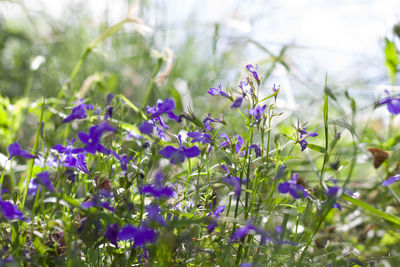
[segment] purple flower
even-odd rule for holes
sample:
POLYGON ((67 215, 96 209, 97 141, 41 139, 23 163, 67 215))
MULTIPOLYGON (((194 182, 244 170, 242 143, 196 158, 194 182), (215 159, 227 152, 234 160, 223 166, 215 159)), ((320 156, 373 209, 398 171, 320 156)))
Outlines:
POLYGON ((147 134, 150 135, 153 133, 154 124, 150 122, 146 121, 142 121, 144 122, 141 122, 138 126, 139 131, 143 134, 147 134))
POLYGON ((248 113, 254 117, 257 121, 261 120, 263 113, 266 108, 266 105, 265 105, 262 107, 258 106, 252 109, 248 110, 248 113))
POLYGON ((211 132, 214 128, 211 128, 211 123, 214 122, 222 123, 223 121, 219 119, 210 117, 211 114, 209 113, 207 117, 203 120, 204 127, 205 127, 207 131, 211 132))
POLYGON ((37 174, 37 179, 49 190, 53 192, 56 192, 55 188, 53 186, 49 177, 49 173, 46 171, 42 172, 37 174))
POLYGON ((218 85, 218 88, 210 88, 208 92, 209 94, 213 96, 218 95, 220 95, 225 97, 230 98, 230 97, 226 92, 222 91, 222 86, 220 82, 218 85))
POLYGON ((152 221, 154 221, 158 223, 158 224, 163 226, 167 226, 167 224, 163 217, 160 215, 160 211, 161 211, 159 206, 155 204, 151 204, 145 208, 148 214, 148 218, 152 221))
POLYGON ((247 223, 246 226, 242 227, 240 227, 232 234, 230 239, 232 243, 233 242, 236 242, 245 237, 250 231, 254 231, 257 234, 261 235, 261 242, 263 243, 268 236, 266 232, 263 230, 250 223, 247 223))
POLYGON ((181 138, 182 137, 178 136, 180 144, 180 145, 178 149, 172 146, 168 146, 161 150, 159 152, 160 155, 165 158, 170 158, 171 165, 172 164, 178 164, 184 162, 185 158, 189 158, 196 157, 200 154, 201 151, 198 147, 194 146, 187 148, 181 143, 181 138))
POLYGON ((104 115, 104 120, 108 120, 108 119, 112 118, 114 108, 111 106, 107 106, 105 116, 104 115))
POLYGON ((218 146, 223 147, 231 147, 232 145, 236 145, 235 146, 236 153, 239 153, 243 145, 243 138, 239 135, 232 136, 230 137, 223 133, 223 134, 219 135, 226 140, 218 146))
POLYGON ((163 114, 167 114, 170 119, 175 119, 173 120, 179 121, 179 117, 174 114, 173 111, 175 107, 175 103, 172 99, 168 98, 166 98, 164 102, 160 99, 158 99, 157 104, 157 106, 149 107, 146 108, 146 110, 153 118, 155 117, 159 117, 163 114))
POLYGON ((66 148, 60 144, 55 145, 52 149, 65 156, 64 161, 64 166, 67 167, 76 168, 82 172, 87 173, 85 174, 90 174, 90 172, 87 168, 85 158, 85 154, 82 153, 85 151, 83 148, 74 148, 73 145, 74 141, 75 143, 75 139, 70 140, 72 141, 67 140, 68 144, 66 148))
POLYGON ((150 194, 154 196, 156 198, 166 198, 173 197, 174 195, 174 191, 172 188, 163 186, 163 182, 164 178, 162 173, 157 173, 155 176, 155 181, 153 184, 149 184, 145 185, 140 189, 140 193, 143 194, 150 194))
POLYGON ((35 195, 38 189, 39 185, 38 179, 36 178, 32 178, 34 179, 31 179, 29 184, 28 187, 28 196, 32 196, 35 195))
POLYGON ((118 242, 117 242, 119 230, 118 228, 118 224, 110 224, 112 225, 108 225, 105 233, 104 236, 106 238, 113 244, 118 248, 118 242))
POLYGON ((254 149, 256 156, 256 157, 260 157, 261 155, 261 150, 259 146, 255 144, 253 144, 249 146, 249 149, 254 149))
POLYGON ((10 156, 8 159, 9 160, 15 156, 19 156, 27 159, 31 159, 36 157, 37 156, 33 155, 27 151, 22 149, 19 144, 18 142, 14 142, 8 146, 8 149, 10 156))
POLYGON ((237 198, 239 198, 241 193, 241 184, 246 183, 246 179, 242 179, 242 181, 241 182, 239 177, 234 177, 231 175, 229 175, 230 173, 229 169, 224 165, 222 165, 221 168, 228 173, 228 175, 224 177, 222 181, 232 186, 235 194, 237 198))
POLYGON ((242 95, 242 96, 235 99, 231 105, 232 110, 234 108, 239 108, 241 105, 244 98, 244 95, 242 95))
POLYGON ((149 228, 145 225, 143 225, 137 228, 133 226, 129 225, 128 225, 121 229, 121 230, 118 235, 118 239, 121 240, 134 240, 134 247, 137 247, 142 246, 148 243, 154 243, 157 239, 157 235, 155 231, 149 228))
POLYGON ((382 100, 377 103, 378 106, 382 105, 387 104, 388 111, 393 114, 396 115, 400 113, 400 98, 391 97, 389 92, 386 89, 385 91, 388 95, 388 97, 382 100))
POLYGON ((23 218, 23 214, 17 207, 17 206, 8 201, 4 201, 0 199, 0 207, 3 214, 6 219, 11 220, 17 219, 20 220, 28 221, 27 219, 23 218))
POLYGON ((112 150, 112 154, 116 157, 115 158, 120 161, 121 166, 121 170, 126 172, 127 170, 127 164, 130 163, 128 162, 134 158, 132 157, 127 157, 124 153, 121 157, 117 152, 113 151, 112 150))
POLYGON ((110 105, 112 100, 114 97, 115 96, 111 93, 109 93, 108 95, 107 93, 106 99, 107 105, 110 105))
POLYGON ((382 183, 382 186, 388 186, 393 183, 397 181, 400 181, 400 173, 399 175, 393 176, 391 176, 386 180, 382 183))
POLYGON ((110 154, 110 150, 105 148, 101 143, 101 139, 104 132, 114 132, 117 130, 116 129, 105 122, 103 122, 99 124, 91 127, 89 130, 88 134, 84 132, 80 132, 79 131, 78 136, 82 143, 86 145, 83 149, 89 153, 94 154, 98 151, 99 152, 105 154, 110 154))
POLYGON ((244 263, 240 264, 240 266, 238 267, 253 267, 253 263, 244 263))
POLYGON ((279 91, 280 90, 280 86, 279 84, 277 88, 275 84, 274 84, 272 89, 273 93, 275 93, 279 91))
POLYGON ((307 143, 306 138, 311 137, 315 137, 319 135, 316 133, 309 133, 307 132, 305 126, 304 128, 299 130, 300 134, 300 140, 299 142, 301 146, 301 151, 304 151, 306 149, 308 142, 307 143))
POLYGON ((217 226, 218 225, 216 219, 220 218, 220 214, 225 210, 225 205, 217 207, 213 212, 212 209, 211 202, 209 205, 211 211, 208 213, 207 217, 211 218, 210 219, 210 220, 207 227, 209 233, 213 232, 214 230, 217 226))
POLYGON ((86 201, 80 204, 83 209, 87 209, 91 207, 101 207, 106 209, 112 212, 116 211, 115 210, 110 204, 106 202, 102 202, 97 200, 89 200, 91 201, 86 201))
POLYGON ((207 132, 203 130, 203 132, 198 132, 194 131, 192 132, 188 132, 187 135, 191 138, 193 138, 194 139, 190 142, 192 143, 196 142, 200 142, 204 144, 207 143, 211 143, 211 137, 207 132))
POLYGON ((246 65, 247 70, 252 73, 253 76, 256 80, 258 84, 260 81, 260 80, 257 73, 258 68, 257 64, 254 68, 254 66, 249 64, 250 65, 246 65))
POLYGON ((242 80, 239 84, 239 88, 241 88, 244 93, 245 93, 253 94, 253 92, 254 94, 253 89, 249 83, 248 81, 247 83, 243 81, 242 80))
POLYGON ((93 105, 87 105, 83 103, 83 99, 79 99, 78 105, 73 108, 71 114, 66 117, 63 121, 63 123, 65 123, 78 119, 83 119, 87 117, 86 110, 93 110, 93 105))
POLYGON ((303 186, 299 184, 297 184, 298 176, 297 172, 296 174, 292 174, 290 180, 279 184, 278 189, 279 192, 283 194, 289 193, 290 194, 294 197, 293 198, 297 199, 301 197, 308 197, 308 193, 307 192, 303 186))

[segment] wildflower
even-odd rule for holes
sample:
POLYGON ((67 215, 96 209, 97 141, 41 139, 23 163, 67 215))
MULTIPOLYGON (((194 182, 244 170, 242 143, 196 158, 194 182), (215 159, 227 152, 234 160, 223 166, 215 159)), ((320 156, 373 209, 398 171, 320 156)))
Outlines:
POLYGON ((154 124, 150 122, 146 121, 141 122, 138 126, 139 130, 142 134, 146 134, 151 135, 153 132, 154 124))
POLYGON ((218 146, 223 147, 229 147, 235 144, 235 147, 236 153, 239 153, 243 145, 243 138, 239 135, 232 136, 230 137, 223 133, 223 134, 219 135, 226 140, 218 146))
POLYGON ((15 156, 19 156, 27 159, 31 159, 36 157, 36 156, 21 148, 18 142, 14 142, 8 146, 8 149, 10 156, 8 159, 9 160, 15 156))
POLYGON ((104 120, 106 120, 112 118, 114 108, 111 106, 107 106, 106 111, 106 115, 105 113, 104 120))
POLYGON ((6 219, 11 220, 17 219, 20 220, 28 221, 28 219, 23 218, 23 214, 17 207, 17 206, 7 201, 3 201, 0 197, 0 208, 3 214, 6 219))
POLYGON ((152 195, 157 198, 166 198, 173 197, 174 195, 174 191, 172 188, 163 186, 163 182, 164 178, 162 173, 157 173, 155 176, 155 182, 152 184, 148 184, 144 186, 140 189, 140 193, 142 194, 146 194, 147 193, 152 195))
POLYGON ((207 227, 208 228, 208 232, 211 233, 216 228, 218 224, 217 225, 216 219, 220 218, 220 214, 225 210, 225 205, 217 207, 214 211, 212 211, 212 207, 210 202, 209 207, 211 211, 208 213, 207 217, 211 218, 210 219, 209 223, 207 227))
POLYGON ((241 105, 244 98, 244 95, 243 95, 240 97, 236 98, 233 102, 231 106, 232 110, 234 108, 239 108, 241 105))
POLYGON ((258 106, 252 109, 248 110, 248 114, 252 115, 255 119, 257 121, 261 120, 263 113, 266 108, 266 105, 265 105, 262 107, 258 106))
POLYGON ((115 210, 110 204, 106 202, 102 202, 96 199, 94 200, 86 201, 80 204, 83 209, 87 209, 91 207, 101 207, 106 209, 112 212, 116 211, 115 210))
POLYGON ((260 157, 261 155, 261 150, 259 146, 255 144, 253 144, 249 146, 249 149, 254 149, 256 156, 256 157, 260 157))
POLYGON ((211 114, 209 113, 207 117, 203 120, 204 127, 205 127, 208 132, 209 130, 209 132, 213 130, 215 128, 211 128, 211 123, 214 122, 222 123, 224 121, 216 118, 214 118, 210 117, 211 114))
POLYGON ((382 186, 388 186, 393 183, 397 181, 400 181, 400 173, 399 175, 393 176, 391 176, 386 180, 382 183, 382 186))
POLYGON ((87 173, 85 174, 90 174, 90 172, 87 168, 85 158, 85 154, 82 152, 86 151, 82 148, 74 148, 73 145, 74 141, 75 143, 75 139, 70 140, 72 141, 67 140, 68 145, 65 147, 60 144, 55 145, 52 149, 57 151, 59 153, 64 155, 64 166, 67 167, 76 168, 82 172, 87 173))
POLYGON ((160 99, 158 99, 157 104, 157 106, 149 107, 146 108, 147 113, 151 115, 153 118, 158 117, 159 117, 163 114, 167 114, 170 119, 175 119, 173 120, 179 121, 179 117, 174 114, 173 111, 175 107, 175 103, 172 99, 168 98, 166 98, 164 102, 160 99))
POLYGON ((130 163, 128 162, 134 158, 132 157, 127 157, 124 153, 121 157, 117 152, 113 151, 112 150, 112 154, 116 157, 115 158, 120 161, 121 166, 121 170, 126 172, 127 170, 127 164, 130 163))
POLYGON ((203 130, 202 134, 201 132, 192 131, 194 132, 188 132, 187 135, 194 139, 190 142, 192 143, 196 142, 200 142, 204 144, 207 143, 211 143, 211 137, 207 132, 203 130))
POLYGON ((254 66, 249 64, 250 65, 246 65, 247 70, 251 72, 254 78, 256 79, 257 83, 261 82, 260 81, 260 80, 257 73, 258 68, 257 64, 254 68, 254 66))
POLYGON ((400 98, 391 97, 389 92, 386 89, 385 91, 388 96, 388 97, 378 102, 377 105, 378 106, 382 105, 387 104, 388 111, 393 114, 396 115, 400 113, 400 98))
POLYGON ((244 93, 253 94, 254 92, 253 93, 253 89, 247 80, 247 83, 243 81, 242 80, 239 84, 239 88, 241 88, 244 93))
POLYGON ((289 193, 290 194, 294 197, 293 198, 297 199, 301 197, 308 197, 308 194, 304 187, 302 185, 298 184, 298 174, 296 173, 294 174, 292 174, 290 180, 279 184, 278 189, 279 192, 283 194, 289 193))
POLYGON ((107 93, 106 99, 107 105, 110 105, 112 100, 114 97, 115 96, 111 93, 109 93, 108 95, 107 93))
POLYGON ((108 225, 105 233, 104 236, 106 238, 113 244, 118 248, 118 242, 117 242, 119 230, 118 228, 118 224, 110 224, 112 225, 108 225))
POLYGON ((246 226, 242 227, 240 227, 232 234, 230 239, 232 243, 233 242, 236 242, 241 239, 245 237, 250 231, 253 231, 259 234, 263 237, 265 237, 260 240, 265 240, 266 236, 267 236, 266 232, 265 232, 257 227, 250 223, 247 223, 246 226))
POLYGON ((180 145, 178 149, 177 149, 172 146, 168 146, 163 149, 158 153, 165 158, 170 158, 171 165, 172 164, 178 164, 184 162, 185 158, 189 158, 196 157, 199 155, 201 151, 198 147, 194 146, 187 148, 182 144, 180 135, 178 136, 180 144, 180 145))
POLYGON ((218 85, 218 88, 210 88, 208 92, 209 94, 213 96, 218 95, 223 96, 229 98, 230 98, 229 94, 225 93, 227 92, 222 91, 222 85, 220 82, 218 85))
POLYGON ((146 207, 146 210, 148 214, 148 218, 152 221, 154 221, 158 223, 158 224, 163 226, 167 226, 167 224, 166 222, 160 214, 160 208, 158 205, 154 204, 150 204, 150 205, 146 207))
POLYGON ((129 240, 133 239, 134 241, 134 247, 139 247, 144 245, 148 243, 154 243, 157 239, 157 235, 155 231, 149 228, 145 225, 143 225, 137 228, 133 226, 129 225, 128 225, 121 229, 121 230, 118 235, 118 239, 121 240, 129 240))
POLYGON ((79 131, 78 136, 82 143, 84 143, 86 146, 82 148, 87 152, 93 154, 95 154, 97 151, 107 155, 111 152, 110 150, 105 148, 101 143, 101 138, 105 131, 106 132, 114 132, 117 130, 116 129, 105 122, 103 122, 99 124, 91 127, 89 130, 88 134, 84 132, 80 132, 79 131))
POLYGON ((311 137, 315 137, 319 135, 316 133, 309 133, 307 132, 305 126, 304 128, 299 130, 300 134, 300 140, 299 142, 301 146, 301 151, 304 151, 306 148, 308 144, 308 141, 307 143, 306 138, 311 137))
POLYGON ((86 110, 93 110, 93 105, 88 105, 84 104, 82 97, 78 102, 79 104, 73 108, 71 114, 64 118, 63 123, 65 123, 78 119, 83 119, 87 117, 86 110))
POLYGON ((49 190, 53 192, 56 192, 55 188, 53 186, 49 177, 49 173, 47 171, 43 171, 43 172, 37 174, 37 179, 49 190))
POLYGON ((242 182, 239 177, 233 177, 230 172, 228 168, 224 165, 222 165, 221 168, 228 173, 227 174, 223 179, 223 183, 224 182, 232 186, 235 194, 237 198, 239 198, 241 193, 241 184, 246 183, 246 179, 242 179, 242 182))

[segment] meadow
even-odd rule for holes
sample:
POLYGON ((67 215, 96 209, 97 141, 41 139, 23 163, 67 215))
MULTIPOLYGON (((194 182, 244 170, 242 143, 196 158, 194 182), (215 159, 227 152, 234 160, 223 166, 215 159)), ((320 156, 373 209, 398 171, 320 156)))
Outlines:
POLYGON ((329 74, 322 77, 313 103, 296 98, 299 109, 295 112, 289 107, 278 104, 287 89, 269 78, 278 65, 290 70, 284 56, 288 46, 282 46, 276 55, 258 43, 267 59, 248 63, 236 68, 246 55, 235 58, 241 47, 237 43, 221 54, 219 49, 220 25, 215 25, 212 39, 208 41, 208 57, 202 56, 197 35, 187 37, 178 49, 159 48, 154 33, 141 18, 139 6, 133 5, 124 19, 114 24, 93 28, 71 10, 67 10, 75 20, 72 24, 59 22, 46 34, 34 31, 43 20, 32 19, 33 26, 22 26, 11 21, 0 24, 0 187, 0 261, 2 266, 331 266, 400 266, 400 169, 399 130, 400 98, 395 86, 398 82, 400 25, 394 25, 392 36, 385 39, 382 52, 387 60, 382 65, 391 81, 386 92, 375 99, 360 103, 358 96, 346 89, 331 85, 329 74))

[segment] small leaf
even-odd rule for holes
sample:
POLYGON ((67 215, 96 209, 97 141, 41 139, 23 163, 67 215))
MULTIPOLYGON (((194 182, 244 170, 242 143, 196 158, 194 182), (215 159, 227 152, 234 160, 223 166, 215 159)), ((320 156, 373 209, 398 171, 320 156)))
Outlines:
POLYGON ((389 40, 390 39, 385 38, 386 45, 384 51, 386 59, 386 66, 387 66, 389 70, 389 74, 391 78, 392 84, 394 84, 395 80, 395 76, 397 71, 397 67, 399 63, 399 60, 395 45, 394 43, 389 40))
POLYGON ((315 151, 326 154, 327 152, 325 148, 318 145, 312 144, 307 144, 307 147, 315 151))

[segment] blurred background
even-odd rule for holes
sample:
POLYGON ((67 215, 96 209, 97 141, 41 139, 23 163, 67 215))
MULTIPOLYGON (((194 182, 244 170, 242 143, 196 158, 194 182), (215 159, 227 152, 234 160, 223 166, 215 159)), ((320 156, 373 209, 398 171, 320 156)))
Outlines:
MULTIPOLYGON (((8 1, 0 0, 0 89, 3 107, 0 111, 8 116, 17 116, 11 126, 9 120, 3 120, 2 134, 9 137, 0 141, 3 148, 13 140, 23 118, 18 120, 17 111, 24 112, 24 101, 37 101, 41 96, 56 97, 67 83, 66 94, 72 101, 81 96, 104 102, 104 95, 110 92, 123 94, 139 106, 156 72, 154 89, 148 103, 153 103, 158 98, 172 97, 178 101, 178 111, 187 111, 190 106, 200 118, 210 111, 223 112, 229 120, 230 103, 221 104, 221 99, 209 96, 206 91, 220 83, 232 92, 238 91, 237 84, 246 77, 245 64, 258 64, 262 79, 262 94, 269 95, 274 84, 282 86, 277 108, 285 109, 284 119, 289 117, 292 124, 298 119, 304 122, 320 115, 319 108, 322 102, 324 81, 327 74, 329 87, 334 94, 346 91, 355 98, 361 111, 366 107, 373 111, 373 102, 383 97, 385 88, 396 92, 395 77, 390 77, 385 62, 385 39, 395 43, 394 25, 399 21, 400 1, 392 0, 379 1, 375 0, 330 1, 326 0, 215 1, 155 0, 151 1, 61 0, 54 1, 43 0, 8 1), (138 23, 126 22, 121 28, 100 41, 85 55, 85 49, 111 27, 125 19, 129 12, 129 17, 137 19, 138 23), (71 76, 75 67, 84 54, 84 60, 75 74, 71 76)), ((373 116, 387 111, 381 107, 373 116)), ((349 108, 340 111, 344 117, 349 108)))

